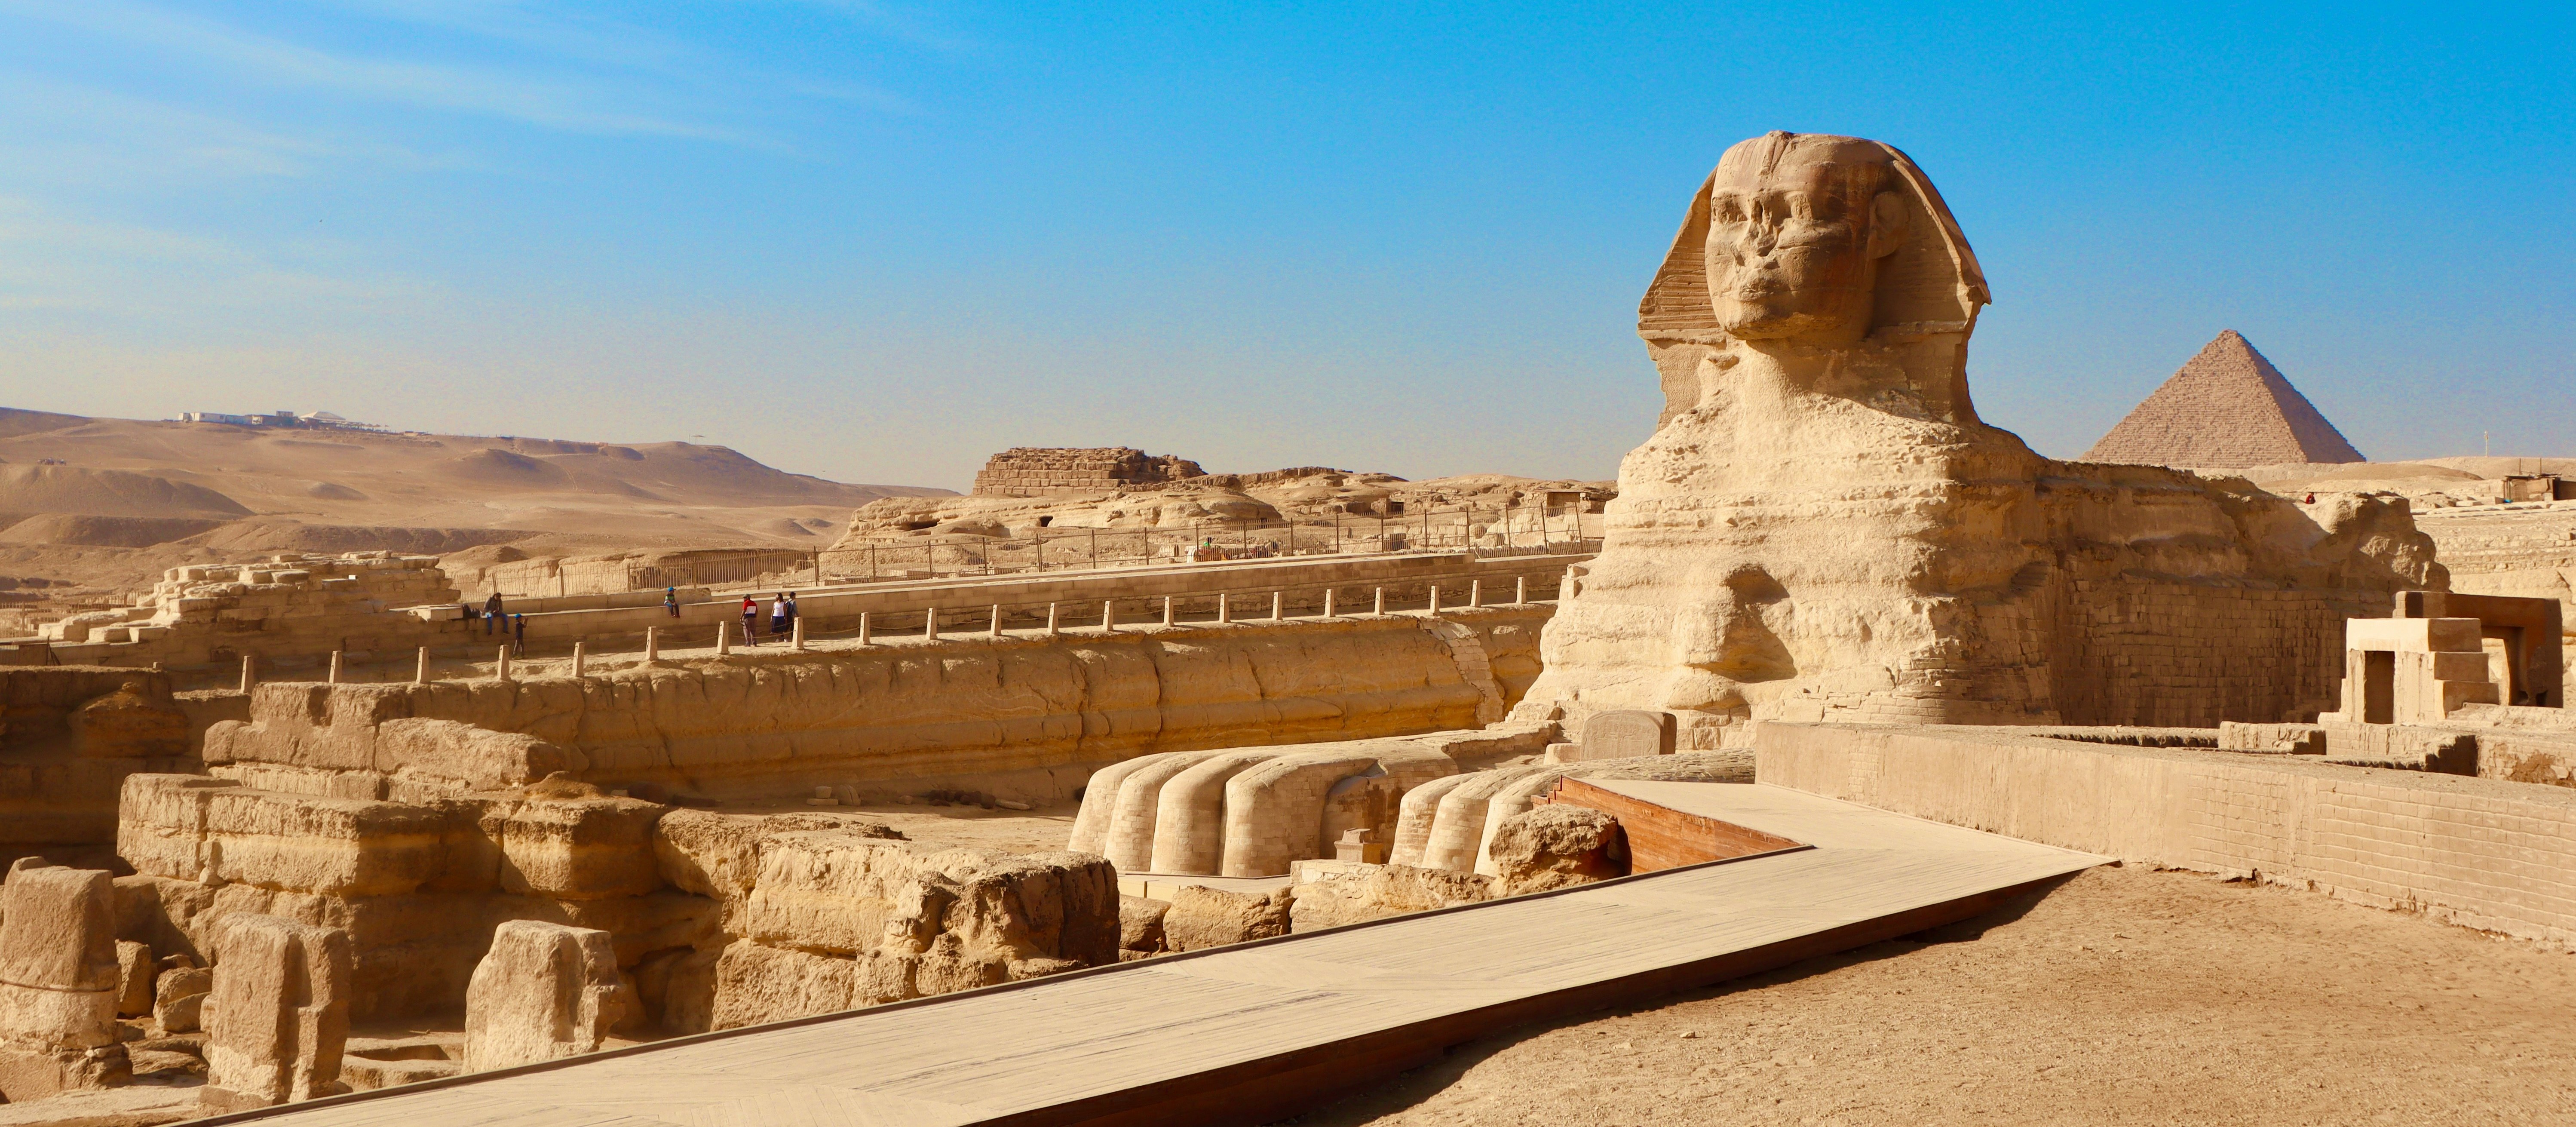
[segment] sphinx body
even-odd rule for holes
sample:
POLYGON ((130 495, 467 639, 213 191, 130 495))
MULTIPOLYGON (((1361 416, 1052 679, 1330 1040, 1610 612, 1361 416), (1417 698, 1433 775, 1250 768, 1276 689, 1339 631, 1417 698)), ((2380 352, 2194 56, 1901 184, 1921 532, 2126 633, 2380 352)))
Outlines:
POLYGON ((2219 718, 2272 720, 2332 701, 2332 652, 2347 614, 2387 613, 2387 591, 2444 582, 2400 501, 2336 498, 2309 512, 2235 479, 2203 479, 2173 470, 2055 463, 1977 417, 1965 381, 1966 346, 1988 292, 1971 250, 1930 181, 1903 153, 1873 140, 1777 132, 1733 146, 1700 190, 1640 309, 1640 327, 1668 400, 1656 433, 1624 459, 1601 553, 1542 637, 1546 670, 1522 706, 1524 714, 1640 708, 1675 712, 1691 747, 1737 744, 1745 721, 1769 718, 1960 723, 2216 723, 2219 718), (2160 651, 2173 667, 2162 682, 2116 687, 2099 683, 2104 673, 2160 651), (2236 689, 2186 696, 2277 656, 2288 671, 2236 689))

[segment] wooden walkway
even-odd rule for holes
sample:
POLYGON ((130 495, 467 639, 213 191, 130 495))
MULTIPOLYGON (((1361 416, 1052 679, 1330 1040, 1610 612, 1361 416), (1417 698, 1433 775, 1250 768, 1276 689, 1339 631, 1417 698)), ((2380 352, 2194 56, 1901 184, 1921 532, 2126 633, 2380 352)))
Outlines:
POLYGON ((1760 785, 1604 782, 1625 795, 1803 842, 1802 847, 1593 885, 834 1015, 692 1037, 564 1061, 323 1100, 216 1120, 304 1127, 941 1127, 956 1124, 1261 1123, 1340 1096, 1363 1082, 1429 1061, 1449 1046, 1515 1023, 1639 1001, 1966 918, 2103 859, 1760 785))

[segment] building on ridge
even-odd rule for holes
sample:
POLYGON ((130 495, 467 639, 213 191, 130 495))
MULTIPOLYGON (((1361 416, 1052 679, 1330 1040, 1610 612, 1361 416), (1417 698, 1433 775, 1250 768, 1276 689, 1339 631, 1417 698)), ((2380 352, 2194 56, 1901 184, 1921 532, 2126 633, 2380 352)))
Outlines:
POLYGON ((2134 409, 2079 459, 2087 462, 2229 469, 2284 463, 2342 463, 2367 461, 2291 383, 2236 330, 2225 330, 2134 409))

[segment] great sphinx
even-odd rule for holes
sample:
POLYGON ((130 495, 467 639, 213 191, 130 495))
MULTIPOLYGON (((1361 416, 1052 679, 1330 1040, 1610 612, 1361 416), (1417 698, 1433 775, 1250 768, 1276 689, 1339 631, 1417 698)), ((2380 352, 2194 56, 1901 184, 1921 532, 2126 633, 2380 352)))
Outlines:
POLYGON ((2447 583, 2400 499, 2338 495, 2309 506, 2263 493, 2244 481, 2153 468, 2053 462, 1977 416, 1965 377, 1969 340, 1989 293, 1973 251, 1929 177, 1901 151, 1876 140, 1774 132, 1733 145, 1698 191, 1640 306, 1639 326, 1667 399, 1655 434, 1624 458, 1601 549, 1542 636, 1545 668, 1521 715, 1641 708, 1675 713, 1689 748, 1737 744, 1751 719, 1960 723, 2216 723, 2219 719, 2273 720, 2331 705, 2343 617, 2387 613, 2388 591, 2447 583))

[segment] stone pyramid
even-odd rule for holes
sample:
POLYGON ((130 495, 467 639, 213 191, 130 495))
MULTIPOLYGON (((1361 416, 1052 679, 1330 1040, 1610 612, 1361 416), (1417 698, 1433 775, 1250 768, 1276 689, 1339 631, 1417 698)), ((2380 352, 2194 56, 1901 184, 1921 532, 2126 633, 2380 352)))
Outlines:
POLYGON ((2281 463, 2346 463, 2366 460, 2296 388, 2238 332, 2226 329, 2096 443, 2080 461, 2230 469, 2281 463))

